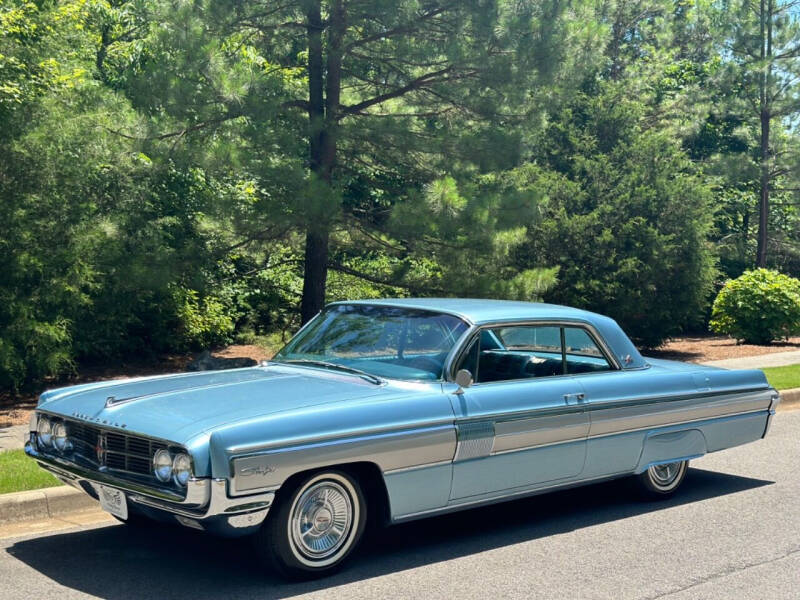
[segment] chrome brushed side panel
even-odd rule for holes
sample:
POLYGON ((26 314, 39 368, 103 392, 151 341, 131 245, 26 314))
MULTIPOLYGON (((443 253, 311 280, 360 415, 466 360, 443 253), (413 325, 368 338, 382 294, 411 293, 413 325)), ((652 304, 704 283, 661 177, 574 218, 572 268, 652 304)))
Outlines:
POLYGON ((232 496, 263 489, 276 488, 294 473, 314 468, 349 462, 375 462, 383 472, 452 460, 456 443, 456 432, 453 425, 416 429, 286 448, 235 458, 232 462, 232 496))
POLYGON ((589 438, 621 433, 653 427, 661 427, 669 425, 769 409, 773 393, 770 389, 757 392, 730 394, 717 397, 695 398, 664 403, 633 404, 604 410, 601 405, 592 406, 590 413, 591 424, 589 434, 589 438))
POLYGON ((560 414, 544 415, 533 415, 529 418, 511 420, 495 423, 495 437, 493 453, 497 453, 582 439, 586 438, 589 428, 588 419, 584 413, 571 411, 560 414))
POLYGON ((462 423, 458 425, 458 441, 454 461, 461 461, 487 456, 491 453, 494 440, 495 432, 494 423, 487 421, 462 423))

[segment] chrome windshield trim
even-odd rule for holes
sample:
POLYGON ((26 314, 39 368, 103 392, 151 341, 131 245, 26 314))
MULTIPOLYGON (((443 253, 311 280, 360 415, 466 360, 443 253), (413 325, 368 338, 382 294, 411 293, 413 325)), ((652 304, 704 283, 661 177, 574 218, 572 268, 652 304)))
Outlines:
POLYGON ((456 317, 471 327, 475 323, 465 315, 457 311, 447 309, 415 306, 413 303, 405 304, 387 304, 379 302, 371 302, 367 300, 352 301, 344 300, 329 303, 323 308, 328 309, 329 307, 342 305, 361 306, 390 307, 430 313, 435 314, 439 314, 456 317))

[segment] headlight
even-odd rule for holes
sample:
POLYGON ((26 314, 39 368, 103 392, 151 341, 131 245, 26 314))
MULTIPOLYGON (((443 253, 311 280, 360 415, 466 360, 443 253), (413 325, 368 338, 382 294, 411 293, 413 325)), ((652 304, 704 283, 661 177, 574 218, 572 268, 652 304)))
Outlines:
POLYGON ((172 464, 172 470, 175 482, 181 486, 185 486, 192 475, 191 468, 191 459, 187 454, 181 453, 176 455, 172 464))
POLYGON ((58 422, 52 426, 52 441, 54 446, 58 452, 63 453, 70 451, 72 449, 72 445, 67 436, 67 430, 66 425, 62 422, 58 422))
POLYGON ((153 458, 153 470, 156 478, 162 482, 168 482, 172 476, 172 467, 173 461, 171 456, 167 450, 163 449, 159 449, 155 454, 153 458))
POLYGON ((52 430, 50 420, 45 416, 40 416, 37 428, 37 440, 39 444, 44 447, 49 447, 52 442, 52 430))

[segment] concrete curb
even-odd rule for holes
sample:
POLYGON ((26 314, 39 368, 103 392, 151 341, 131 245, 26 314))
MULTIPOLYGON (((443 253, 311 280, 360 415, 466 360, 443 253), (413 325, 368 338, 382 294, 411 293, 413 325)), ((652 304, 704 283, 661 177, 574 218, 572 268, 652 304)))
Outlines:
POLYGON ((786 390, 780 391, 781 402, 778 406, 778 410, 785 409, 791 409, 800 408, 800 388, 795 388, 786 390))
POLYGON ((48 519, 67 514, 99 508, 98 502, 82 491, 68 486, 59 486, 36 490, 5 494, 0 495, 0 524, 6 524, 19 521, 48 519))

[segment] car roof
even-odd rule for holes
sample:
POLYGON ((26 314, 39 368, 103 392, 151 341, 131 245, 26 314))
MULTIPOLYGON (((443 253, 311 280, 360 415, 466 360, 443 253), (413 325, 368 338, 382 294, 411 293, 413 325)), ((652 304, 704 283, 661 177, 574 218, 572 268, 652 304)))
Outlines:
POLYGON ((345 301, 332 303, 332 305, 369 305, 398 307, 431 311, 455 315, 477 326, 492 323, 537 320, 553 320, 580 321, 591 324, 604 339, 619 362, 625 369, 645 367, 647 363, 626 335, 613 319, 596 313, 566 306, 543 303, 487 299, 453 298, 392 298, 345 301))
POLYGON ((482 324, 491 322, 538 319, 578 319, 592 322, 599 318, 606 318, 594 313, 565 306, 543 303, 487 299, 461 298, 393 298, 391 299, 374 299, 337 302, 332 304, 352 304, 390 306, 434 311, 456 315, 474 324, 482 324))

